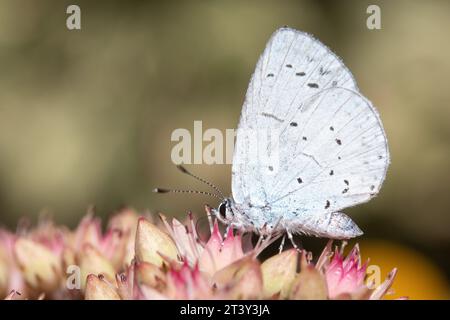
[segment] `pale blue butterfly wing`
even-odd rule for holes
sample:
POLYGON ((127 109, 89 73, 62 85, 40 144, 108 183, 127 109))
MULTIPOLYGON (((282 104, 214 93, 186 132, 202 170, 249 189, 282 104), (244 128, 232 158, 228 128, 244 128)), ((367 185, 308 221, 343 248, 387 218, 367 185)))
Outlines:
POLYGON ((385 135, 378 115, 371 103, 361 96, 352 75, 339 58, 325 46, 309 35, 289 28, 281 28, 272 36, 258 62, 247 92, 238 128, 232 172, 232 191, 235 202, 258 206, 271 205, 271 219, 283 217, 284 221, 296 222, 304 228, 298 232, 322 234, 319 222, 339 210, 368 200, 378 192, 384 179, 389 161, 389 155, 385 135), (277 140, 259 139, 255 150, 255 141, 249 138, 248 131, 269 129, 277 140), (277 156, 269 159, 266 154, 276 151, 277 156))

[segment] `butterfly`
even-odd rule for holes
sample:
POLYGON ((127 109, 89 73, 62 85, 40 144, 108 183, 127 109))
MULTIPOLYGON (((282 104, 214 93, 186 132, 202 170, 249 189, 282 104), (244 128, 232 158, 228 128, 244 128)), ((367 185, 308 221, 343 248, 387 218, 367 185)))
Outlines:
MULTIPOLYGON (((378 113, 370 101, 361 94, 351 73, 341 60, 326 46, 309 34, 286 27, 277 30, 271 37, 258 61, 247 90, 238 126, 232 168, 232 197, 226 197, 212 184, 223 200, 217 209, 212 209, 212 213, 222 222, 236 229, 259 233, 286 233, 294 246, 293 234, 302 234, 335 239, 346 239, 358 236, 363 233, 351 218, 341 211, 345 208, 366 202, 377 195, 385 178, 390 161, 387 139, 378 113)), ((208 183, 180 167, 182 171, 208 183)))

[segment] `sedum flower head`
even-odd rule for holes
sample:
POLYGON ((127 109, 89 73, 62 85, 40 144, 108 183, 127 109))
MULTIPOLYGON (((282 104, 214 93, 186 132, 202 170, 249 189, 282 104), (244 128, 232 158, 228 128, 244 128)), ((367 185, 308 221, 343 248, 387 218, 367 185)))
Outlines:
POLYGON ((0 294, 7 299, 106 299, 110 300, 145 299, 381 299, 387 294, 396 274, 395 268, 384 282, 374 290, 365 283, 367 263, 362 264, 358 244, 345 256, 343 246, 333 251, 331 240, 315 262, 310 252, 289 249, 274 255, 262 262, 258 257, 275 239, 261 239, 254 245, 245 241, 245 237, 229 228, 223 235, 216 221, 210 220, 210 231, 206 237, 197 230, 192 214, 188 215, 185 223, 161 215, 156 223, 151 216, 140 216, 132 210, 124 209, 111 218, 105 231, 101 227, 101 221, 90 213, 84 217, 75 230, 56 226, 49 220, 39 223, 37 227, 13 233, 4 230, 0 231, 0 294))

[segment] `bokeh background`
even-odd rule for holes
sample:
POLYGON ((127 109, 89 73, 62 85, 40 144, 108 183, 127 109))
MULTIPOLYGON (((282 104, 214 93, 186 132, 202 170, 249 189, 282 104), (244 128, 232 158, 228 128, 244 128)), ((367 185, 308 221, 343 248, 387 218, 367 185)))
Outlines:
MULTIPOLYGON (((394 297, 407 295, 413 298, 449 298, 450 256, 450 117, 449 58, 450 2, 446 1, 218 1, 58 1, 2 0, 0 4, 0 224, 13 229, 23 217, 35 222, 41 213, 51 214, 57 222, 75 226, 90 204, 96 204, 98 215, 107 216, 120 206, 126 204, 139 210, 162 211, 167 215, 180 216, 191 210, 201 215, 204 202, 216 206, 215 199, 196 196, 154 195, 150 190, 156 186, 200 188, 196 182, 178 173, 171 161, 171 132, 178 127, 193 130, 193 120, 203 120, 203 128, 236 128, 248 81, 259 56, 273 31, 280 26, 287 25, 313 34, 335 51, 352 71, 362 92, 378 107, 387 133, 393 161, 381 194, 371 202, 346 211, 366 233, 359 241, 364 256, 380 266, 383 278, 394 266, 400 267, 394 297), (81 6, 81 31, 69 31, 66 27, 66 8, 70 3, 81 6), (366 7, 374 3, 381 7, 382 30, 368 30, 366 7)), ((212 181, 226 192, 230 192, 231 165, 196 165, 189 168, 212 181)), ((303 238, 304 246, 318 251, 326 240, 303 238)))

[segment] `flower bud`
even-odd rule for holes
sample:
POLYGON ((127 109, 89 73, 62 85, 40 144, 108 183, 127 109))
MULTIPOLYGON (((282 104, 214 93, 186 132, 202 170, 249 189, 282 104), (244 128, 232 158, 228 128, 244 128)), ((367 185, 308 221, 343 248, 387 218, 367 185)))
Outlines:
POLYGON ((116 272, 113 267, 111 263, 99 252, 91 245, 87 244, 88 245, 84 245, 79 257, 79 262, 81 270, 81 285, 83 290, 85 288, 86 282, 87 277, 91 274, 97 275, 101 274, 109 281, 114 281, 116 272))
POLYGON ((139 218, 136 236, 135 248, 136 258, 139 262, 146 261, 160 267, 164 262, 162 256, 175 260, 177 259, 178 252, 175 244, 169 236, 144 218, 139 218))
POLYGON ((87 277, 85 296, 85 300, 120 300, 120 297, 114 287, 106 281, 92 274, 87 277))
POLYGON ((294 248, 283 252, 268 259, 261 265, 262 274, 263 276, 264 292, 265 296, 269 297, 280 292, 281 297, 287 297, 297 272, 298 258, 298 252, 294 248))
POLYGON ((49 292, 55 290, 61 282, 62 278, 61 263, 59 258, 51 251, 44 246, 31 240, 24 238, 20 238, 15 242, 14 252, 18 264, 22 270, 25 281, 34 289, 41 290, 45 292, 49 292))

